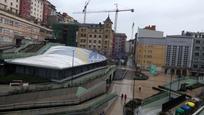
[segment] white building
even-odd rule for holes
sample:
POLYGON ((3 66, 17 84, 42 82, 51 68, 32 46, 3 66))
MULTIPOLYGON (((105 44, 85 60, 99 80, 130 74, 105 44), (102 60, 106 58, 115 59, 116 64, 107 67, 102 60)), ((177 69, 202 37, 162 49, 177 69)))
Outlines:
POLYGON ((144 37, 147 38, 151 37, 152 38, 162 38, 163 36, 163 32, 154 30, 146 29, 140 29, 139 27, 138 32, 138 38, 144 37))
POLYGON ((31 16, 35 17, 38 21, 42 21, 43 19, 43 8, 44 4, 43 6, 43 0, 31 0, 31 16))
POLYGON ((1 9, 12 12, 12 13, 19 14, 20 4, 20 0, 0 0, 0 9, 1 9))

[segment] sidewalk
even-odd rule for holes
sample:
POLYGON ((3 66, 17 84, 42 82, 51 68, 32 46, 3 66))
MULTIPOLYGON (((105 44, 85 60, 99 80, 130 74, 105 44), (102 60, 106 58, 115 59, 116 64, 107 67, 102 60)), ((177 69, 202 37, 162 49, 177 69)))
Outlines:
POLYGON ((107 113, 107 115, 123 115, 123 105, 127 102, 131 99, 132 99, 132 89, 133 81, 131 80, 122 80, 124 81, 120 81, 114 82, 113 90, 112 92, 117 94, 119 97, 114 103, 107 113), (125 100, 123 100, 125 99, 121 100, 121 97, 120 97, 122 93, 127 95, 127 99, 125 103, 125 100))

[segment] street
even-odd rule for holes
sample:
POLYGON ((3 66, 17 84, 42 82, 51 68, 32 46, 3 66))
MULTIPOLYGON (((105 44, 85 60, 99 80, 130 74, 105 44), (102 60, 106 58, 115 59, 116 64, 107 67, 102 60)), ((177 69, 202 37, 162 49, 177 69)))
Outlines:
MULTIPOLYGON (((112 106, 107 113, 107 115, 123 115, 123 106, 125 102, 125 101, 120 98, 121 94, 125 94, 127 95, 127 99, 126 102, 127 102, 132 99, 133 95, 133 80, 132 80, 135 75, 134 71, 135 67, 133 64, 133 60, 130 58, 129 57, 126 67, 121 67, 124 68, 129 68, 125 70, 127 70, 127 74, 126 74, 124 79, 120 81, 114 81, 113 84, 113 88, 112 92, 117 94, 119 97, 113 104, 112 106)), ((160 74, 156 76, 152 76, 147 72, 142 72, 149 76, 149 79, 147 80, 135 80, 135 91, 134 98, 144 99, 153 95, 157 93, 159 92, 157 91, 152 89, 152 87, 156 87, 159 85, 163 85, 168 83, 170 79, 171 78, 166 75, 162 74, 160 74), (141 91, 139 90, 139 86, 141 87, 141 91)))

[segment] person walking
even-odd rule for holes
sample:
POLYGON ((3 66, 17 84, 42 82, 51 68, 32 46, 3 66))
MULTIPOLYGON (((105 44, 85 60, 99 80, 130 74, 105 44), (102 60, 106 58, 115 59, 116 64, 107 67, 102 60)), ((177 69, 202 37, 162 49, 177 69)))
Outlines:
POLYGON ((126 102, 127 97, 126 93, 124 97, 125 99, 126 102))
POLYGON ((121 95, 121 100, 123 100, 123 92, 121 95))
POLYGON ((142 88, 139 84, 139 92, 141 92, 142 88))

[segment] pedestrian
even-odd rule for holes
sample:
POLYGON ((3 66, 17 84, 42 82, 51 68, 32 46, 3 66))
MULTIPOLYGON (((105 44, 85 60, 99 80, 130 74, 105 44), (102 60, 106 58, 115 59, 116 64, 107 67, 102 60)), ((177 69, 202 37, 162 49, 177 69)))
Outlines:
POLYGON ((124 97, 125 99, 126 102, 127 97, 126 93, 124 97))
POLYGON ((123 92, 121 95, 121 100, 123 100, 123 92))
POLYGON ((139 86, 139 92, 141 92, 141 86, 139 86))

